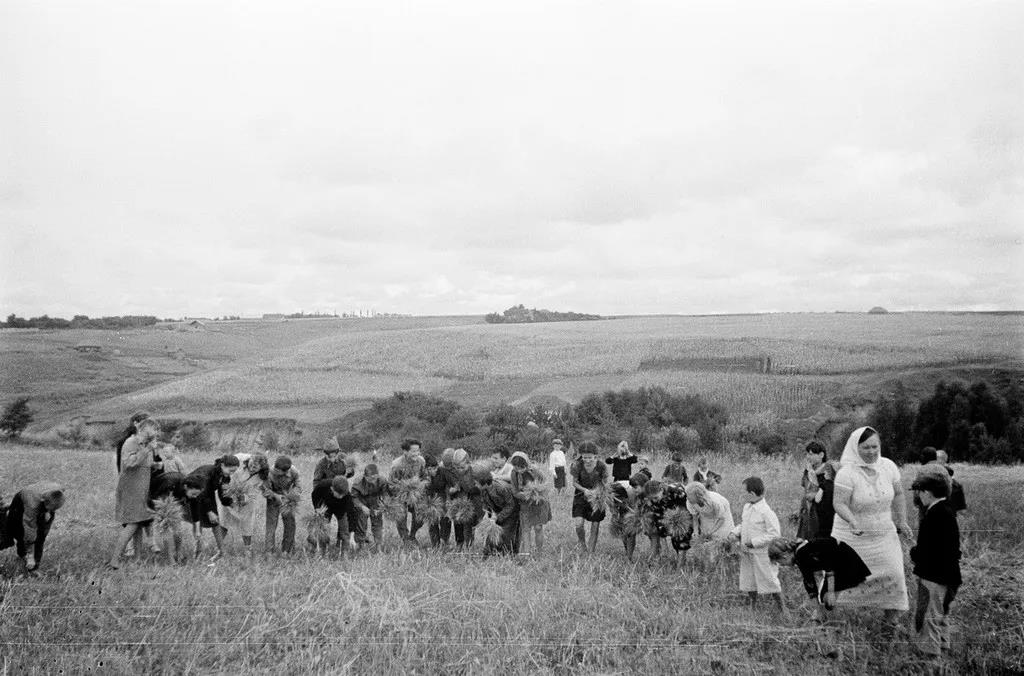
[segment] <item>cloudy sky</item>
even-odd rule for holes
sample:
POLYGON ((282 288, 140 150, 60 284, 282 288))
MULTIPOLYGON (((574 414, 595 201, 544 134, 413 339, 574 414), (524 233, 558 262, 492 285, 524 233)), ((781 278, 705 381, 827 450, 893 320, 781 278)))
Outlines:
POLYGON ((367 309, 419 314, 484 313, 514 304, 610 314, 892 309, 1024 309, 1024 2, 561 2, 255 2, 0 1, 0 313, 208 315, 367 309))

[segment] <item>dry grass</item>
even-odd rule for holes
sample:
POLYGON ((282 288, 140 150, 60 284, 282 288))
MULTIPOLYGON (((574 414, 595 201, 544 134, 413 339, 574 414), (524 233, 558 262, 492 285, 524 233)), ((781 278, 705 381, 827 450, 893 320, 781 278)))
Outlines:
MULTIPOLYGON (((801 607, 785 622, 768 610, 752 615, 744 609, 735 563, 727 556, 706 569, 695 560, 674 572, 667 557, 648 562, 642 542, 636 564, 626 561, 618 541, 603 532, 595 556, 578 553, 569 512, 572 492, 551 496, 555 518, 546 528, 548 548, 528 561, 479 555, 490 520, 480 526, 474 553, 401 548, 392 529, 385 533, 384 552, 328 561, 302 552, 291 557, 245 558, 238 536, 228 533, 227 557, 212 564, 204 560, 177 567, 147 560, 111 573, 101 570, 119 529, 112 522, 114 477, 110 454, 2 445, 0 491, 10 497, 16 484, 59 477, 68 489, 68 505, 58 514, 38 577, 21 577, 10 549, 1 554, 0 646, 10 673, 282 673, 592 673, 924 673, 908 644, 883 630, 876 613, 840 612, 828 628, 810 626, 801 607)), ((962 519, 965 583, 954 608, 956 653, 950 663, 953 673, 1019 673, 1024 665, 1020 532, 1024 532, 1024 468, 956 467, 971 506, 962 519)), ((788 462, 712 457, 712 467, 724 475, 722 491, 738 514, 742 503, 740 481, 751 474, 765 478, 769 504, 782 516, 799 503, 799 467, 788 462)), ((784 570, 782 584, 792 607, 804 598, 797 571, 784 570)), ((296 467, 304 479, 311 475, 316 456, 297 456, 296 467)), ((210 459, 184 455, 190 468, 210 459)))

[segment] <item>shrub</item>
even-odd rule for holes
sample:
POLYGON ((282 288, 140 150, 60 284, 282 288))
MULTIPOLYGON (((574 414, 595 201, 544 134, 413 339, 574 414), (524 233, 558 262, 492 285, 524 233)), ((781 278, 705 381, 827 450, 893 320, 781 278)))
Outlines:
POLYGON ((78 448, 85 445, 88 440, 88 436, 86 433, 84 424, 80 419, 61 426, 57 429, 57 435, 62 444, 78 448))
POLYGON ((280 447, 279 437, 276 431, 277 430, 269 429, 260 431, 258 443, 263 450, 269 453, 277 452, 280 447))
POLYGON ((444 434, 447 439, 457 439, 467 437, 473 435, 476 431, 480 424, 478 416, 473 412, 467 409, 461 409, 454 412, 448 419, 444 429, 444 434))
POLYGON ((483 422, 489 427, 488 434, 493 439, 500 436, 509 441, 513 440, 521 434, 529 420, 527 413, 511 405, 504 403, 485 415, 483 422))
POLYGON ((419 392, 403 392, 394 392, 391 397, 374 401, 370 415, 370 423, 374 433, 379 435, 402 426, 408 418, 416 418, 429 423, 444 425, 452 414, 462 407, 455 401, 419 392))
POLYGON ((664 442, 665 447, 670 453, 681 452, 688 455, 697 453, 701 447, 701 438, 699 433, 695 429, 676 425, 672 425, 665 435, 664 442))
POLYGON ((913 431, 916 414, 913 402, 900 381, 892 393, 880 395, 876 401, 868 424, 878 431, 886 449, 885 455, 900 464, 909 461, 917 452, 913 431))
POLYGON ((183 449, 205 452, 210 451, 213 446, 211 436, 209 431, 203 423, 197 422, 188 422, 181 425, 177 430, 180 434, 183 449))
POLYGON ((335 437, 342 452, 346 454, 363 451, 367 451, 372 448, 374 441, 373 435, 367 432, 360 432, 353 431, 340 433, 335 437))
POLYGON ((25 397, 21 397, 13 401, 5 408, 3 413, 0 417, 0 432, 10 437, 16 437, 20 435, 33 419, 34 415, 28 405, 29 398, 25 397))

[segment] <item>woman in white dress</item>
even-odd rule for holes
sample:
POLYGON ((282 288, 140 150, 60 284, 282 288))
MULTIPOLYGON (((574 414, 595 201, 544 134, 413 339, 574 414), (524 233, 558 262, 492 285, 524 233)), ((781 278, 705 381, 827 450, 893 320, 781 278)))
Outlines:
POLYGON ((884 609, 887 621, 894 623, 899 613, 909 608, 904 566, 904 558, 900 536, 909 537, 911 532, 907 519, 907 508, 898 468, 892 461, 881 456, 881 443, 877 431, 869 427, 860 427, 849 436, 840 461, 841 467, 836 476, 833 502, 836 514, 831 536, 851 546, 871 571, 871 575, 860 586, 838 593, 836 603, 843 605, 884 609))
POLYGON ((233 498, 231 506, 225 506, 218 501, 218 517, 221 527, 227 531, 239 533, 246 548, 251 551, 252 539, 256 523, 256 509, 261 495, 260 488, 270 472, 267 457, 261 453, 237 453, 235 455, 241 464, 240 470, 235 472, 225 490, 233 498))
POLYGON ((694 536, 710 539, 718 539, 723 540, 728 538, 735 526, 730 505, 726 497, 716 492, 707 490, 703 484, 696 482, 690 482, 685 488, 687 499, 686 505, 687 509, 695 518, 694 536))

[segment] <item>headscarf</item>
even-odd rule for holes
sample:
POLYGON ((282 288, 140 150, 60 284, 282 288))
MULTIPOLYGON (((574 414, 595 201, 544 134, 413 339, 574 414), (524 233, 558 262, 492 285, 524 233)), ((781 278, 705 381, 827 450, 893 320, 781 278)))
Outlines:
MULTIPOLYGON (((871 468, 873 469, 877 464, 878 460, 873 463, 868 463, 863 460, 858 452, 859 440, 866 430, 873 430, 877 436, 877 432, 872 428, 866 426, 855 429, 849 437, 845 445, 840 461, 841 466, 857 466, 871 468)), ((879 454, 879 461, 881 458, 881 454, 879 454)))
POLYGON ((529 458, 524 452, 520 451, 515 451, 517 452, 513 453, 509 460, 510 464, 513 459, 517 458, 521 458, 526 464, 526 468, 529 468, 530 464, 529 458))
POLYGON ((707 497, 707 490, 705 486, 698 482, 691 482, 685 486, 685 490, 688 500, 696 503, 705 501, 707 497))
POLYGON ((468 453, 465 449, 459 448, 454 451, 452 459, 455 465, 460 465, 468 460, 468 453))

